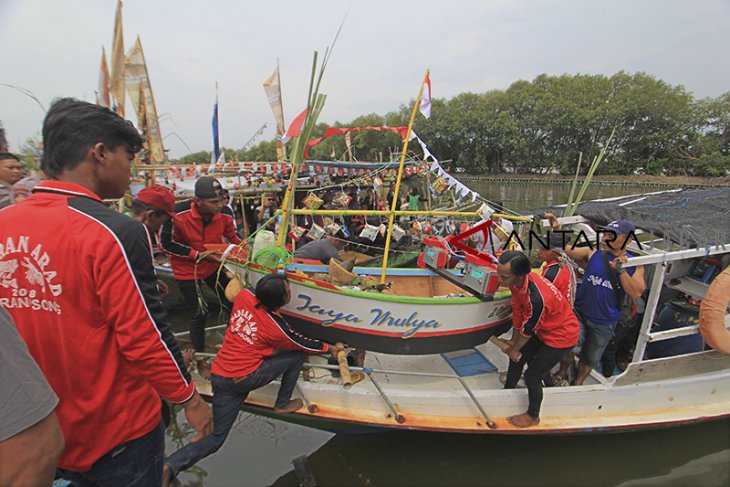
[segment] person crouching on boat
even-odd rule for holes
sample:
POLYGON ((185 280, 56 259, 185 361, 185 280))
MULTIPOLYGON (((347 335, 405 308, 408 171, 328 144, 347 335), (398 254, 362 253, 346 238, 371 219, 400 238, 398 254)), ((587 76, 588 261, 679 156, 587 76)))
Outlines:
POLYGON ((550 372, 573 347, 577 344, 580 330, 578 321, 569 302, 557 288, 545 278, 531 271, 529 259, 525 254, 519 251, 506 251, 500 256, 497 270, 501 284, 509 287, 512 294, 513 324, 512 338, 508 341, 511 346, 504 350, 510 359, 505 389, 515 388, 525 365, 529 365, 523 377, 528 390, 529 407, 525 413, 509 417, 508 422, 517 427, 524 428, 539 424, 539 415, 543 397, 542 382, 551 383, 550 372))
POLYGON ((314 240, 309 242, 295 250, 293 255, 295 259, 299 259, 318 260, 325 264, 329 264, 331 258, 339 258, 340 252, 345 247, 346 242, 344 233, 340 230, 333 235, 328 236, 319 240, 314 240))
POLYGON ((250 391, 265 386, 281 375, 281 382, 273 412, 281 414, 295 412, 304 405, 301 399, 291 399, 306 353, 331 353, 334 358, 342 347, 306 337, 293 330, 278 310, 289 302, 291 295, 289 285, 284 276, 269 274, 258 280, 254 293, 247 289, 240 292, 235 300, 224 342, 212 365, 212 376, 214 433, 208 437, 194 443, 190 443, 175 452, 168 458, 165 468, 165 480, 169 481, 171 477, 218 450, 224 442, 242 406, 250 391))

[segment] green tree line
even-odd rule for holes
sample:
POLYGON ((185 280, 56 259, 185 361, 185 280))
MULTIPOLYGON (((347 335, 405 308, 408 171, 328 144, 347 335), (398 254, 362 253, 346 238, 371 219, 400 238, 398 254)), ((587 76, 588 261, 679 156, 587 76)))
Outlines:
MULTIPOLYGON (((648 74, 619 72, 609 77, 602 75, 541 75, 531 81, 518 80, 505 90, 494 90, 481 93, 462 93, 450 99, 433 99, 432 118, 417 117, 414 130, 440 160, 451 160, 451 166, 460 166, 470 173, 545 173, 556 170, 563 174, 574 174, 580 153, 589 162, 600 150, 614 128, 616 132, 599 174, 631 174, 635 173, 706 176, 726 175, 730 170, 730 92, 716 98, 697 99, 681 85, 673 86, 648 74)), ((401 148, 400 138, 395 134, 375 132, 352 133, 350 148, 353 158, 362 161, 390 160, 401 148)), ((335 122, 334 127, 394 126, 407 124, 413 101, 386 115, 366 114, 346 123, 335 122)), ((271 140, 262 142, 244 151, 226 149, 227 160, 276 161, 276 142, 271 140)), ((310 152, 309 159, 347 159, 351 156, 342 135, 324 140, 310 152)), ((201 152, 182 157, 181 162, 210 161, 210 152, 201 152)), ((329 125, 321 122, 314 133, 321 136, 329 125)))

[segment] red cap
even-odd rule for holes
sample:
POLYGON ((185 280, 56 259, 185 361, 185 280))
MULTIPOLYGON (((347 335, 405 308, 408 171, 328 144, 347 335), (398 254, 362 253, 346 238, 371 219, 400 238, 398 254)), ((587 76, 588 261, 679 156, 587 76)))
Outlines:
POLYGON ((169 215, 174 218, 175 214, 174 207, 176 200, 174 194, 168 189, 159 185, 154 185, 149 187, 144 188, 138 192, 136 199, 141 202, 161 210, 165 212, 169 215))

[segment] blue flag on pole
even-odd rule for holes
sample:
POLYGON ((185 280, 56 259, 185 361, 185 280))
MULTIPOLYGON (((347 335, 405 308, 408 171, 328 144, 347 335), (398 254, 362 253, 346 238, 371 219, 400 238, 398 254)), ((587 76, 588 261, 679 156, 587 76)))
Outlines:
POLYGON ((213 161, 217 161, 220 155, 219 136, 218 113, 218 99, 216 95, 216 101, 214 105, 213 117, 212 121, 213 141, 213 161))

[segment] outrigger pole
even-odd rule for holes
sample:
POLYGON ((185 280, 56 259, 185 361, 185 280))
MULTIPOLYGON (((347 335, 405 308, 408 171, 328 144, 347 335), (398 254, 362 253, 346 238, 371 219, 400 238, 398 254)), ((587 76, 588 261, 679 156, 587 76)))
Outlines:
POLYGON ((427 69, 419 89, 419 91, 414 103, 405 138, 401 155, 400 161, 394 193, 390 211, 389 220, 385 242, 383 261, 381 272, 381 284, 385 284, 389 249, 393 227, 396 208, 398 207, 399 201, 399 192, 405 160, 405 158, 415 118, 422 96, 425 84, 431 71, 427 69))

